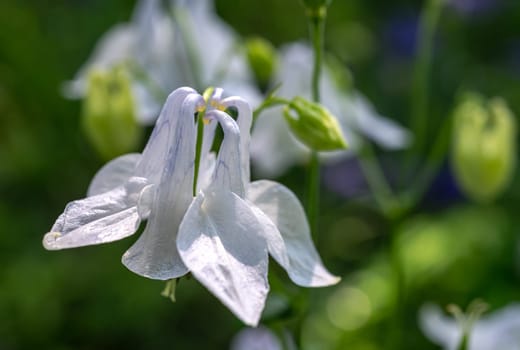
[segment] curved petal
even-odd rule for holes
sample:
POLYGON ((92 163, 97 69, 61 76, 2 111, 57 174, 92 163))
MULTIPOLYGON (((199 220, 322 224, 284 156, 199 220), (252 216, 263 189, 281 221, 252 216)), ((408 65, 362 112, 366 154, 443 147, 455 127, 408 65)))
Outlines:
POLYGON ((53 250, 105 243, 121 239, 133 234, 138 228, 140 220, 137 210, 137 204, 141 192, 147 185, 146 179, 133 177, 127 183, 108 192, 69 203, 52 228, 44 237, 43 244, 46 249, 53 250))
POLYGON ((269 253, 280 265, 285 267, 289 266, 290 262, 289 258, 287 254, 287 249, 283 238, 280 232, 276 226, 273 222, 262 210, 252 203, 248 202, 250 208, 256 216, 257 220, 261 223, 262 229, 262 233, 266 241, 268 248, 269 253))
POLYGON ((127 268, 140 275, 154 279, 165 280, 180 277, 188 272, 178 253, 176 245, 178 228, 193 198, 192 194, 196 132, 193 117, 196 107, 202 97, 194 94, 189 96, 178 106, 174 105, 169 118, 172 131, 166 145, 168 151, 166 161, 162 163, 160 183, 156 186, 155 193, 147 225, 143 233, 135 243, 123 256, 122 261, 127 268))
POLYGON ((137 153, 129 153, 116 158, 104 165, 95 175, 90 184, 87 192, 87 196, 92 196, 107 192, 125 183, 134 173, 137 164, 141 158, 141 154, 137 153))
POLYGON ((433 342, 444 347, 446 349, 456 349, 462 338, 462 331, 460 325, 453 319, 444 315, 440 307, 433 304, 424 304, 419 311, 419 325, 425 335, 433 342))
POLYGON ((180 226, 177 244, 181 257, 194 276, 214 294, 225 305, 239 318, 245 323, 253 326, 257 325, 264 306, 269 287, 267 279, 268 257, 265 239, 260 233, 262 229, 258 221, 246 202, 233 193, 226 191, 220 191, 206 194, 200 193, 189 208, 180 226))
POLYGON ((251 183, 247 190, 247 199, 253 203, 276 225, 284 240, 286 252, 289 258, 289 265, 279 262, 286 270, 293 281, 298 285, 310 287, 319 287, 337 283, 340 279, 330 274, 324 266, 315 248, 311 238, 310 231, 304 211, 296 196, 287 188, 275 182, 264 180, 251 183))
POLYGON ((253 116, 251 107, 247 101, 237 96, 233 96, 222 100, 222 104, 227 107, 233 107, 237 109, 238 113, 237 122, 240 132, 240 143, 241 165, 241 176, 245 184, 249 183, 250 179, 250 158, 249 154, 250 144, 250 134, 253 116))
POLYGON ((216 164, 216 160, 215 153, 211 152, 206 155, 205 157, 201 158, 198 178, 197 185, 197 192, 204 190, 210 185, 212 179, 216 164))
POLYGON ((236 122, 227 114, 221 111, 213 110, 206 115, 209 117, 216 118, 222 127, 224 134, 224 138, 221 144, 218 155, 212 182, 210 186, 214 189, 224 189, 235 193, 242 198, 245 196, 245 184, 242 178, 242 174, 240 150, 240 131, 236 122))
POLYGON ((148 178, 150 182, 155 184, 159 182, 166 160, 170 147, 176 136, 175 125, 177 116, 179 116, 183 101, 190 95, 199 96, 203 103, 202 96, 198 95, 194 89, 183 87, 175 90, 169 95, 157 121, 149 140, 142 153, 142 157, 136 169, 136 175, 148 178))

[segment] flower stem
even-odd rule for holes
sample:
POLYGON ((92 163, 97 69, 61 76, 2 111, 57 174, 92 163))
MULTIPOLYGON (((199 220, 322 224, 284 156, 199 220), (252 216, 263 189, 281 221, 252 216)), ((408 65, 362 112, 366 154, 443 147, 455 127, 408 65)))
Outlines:
POLYGON ((395 215, 398 214, 399 203, 386 179, 383 171, 379 163, 371 144, 368 142, 364 142, 359 154, 358 159, 360 166, 372 194, 381 212, 389 219, 395 218, 395 215))
POLYGON ((204 111, 198 113, 197 133, 196 146, 195 160, 194 167, 193 193, 194 198, 197 194, 197 185, 198 177, 200 166, 200 162, 202 147, 204 131, 204 124, 203 119, 204 115, 204 111))
MULTIPOLYGON (((312 98, 314 102, 320 102, 320 88, 319 84, 320 80, 323 52, 323 44, 326 14, 326 7, 324 7, 319 12, 309 14, 310 35, 311 37, 314 55, 314 59, 311 84, 312 92, 312 98)), ((320 173, 318 155, 316 151, 312 151, 310 159, 307 200, 307 213, 311 230, 316 238, 318 234, 319 200, 320 184, 320 173)))
POLYGON ((315 242, 317 241, 319 205, 320 200, 319 196, 320 182, 320 173, 318 153, 314 151, 311 154, 308 175, 308 185, 307 208, 307 213, 312 234, 314 238, 315 242))
POLYGON ((262 102, 262 104, 256 108, 253 112, 253 120, 255 121, 264 110, 277 106, 285 105, 290 104, 291 101, 280 97, 274 96, 272 96, 262 102))
POLYGON ((442 8, 443 0, 429 0, 421 16, 418 35, 418 45, 416 59, 413 76, 411 103, 411 119, 410 124, 414 137, 414 143, 411 150, 417 154, 421 154, 425 145, 428 120, 429 93, 433 47, 435 33, 442 8))

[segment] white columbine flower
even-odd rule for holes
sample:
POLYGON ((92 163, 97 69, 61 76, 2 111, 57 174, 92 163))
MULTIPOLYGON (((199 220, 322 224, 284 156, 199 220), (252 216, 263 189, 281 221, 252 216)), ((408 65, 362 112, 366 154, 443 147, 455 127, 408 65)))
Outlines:
POLYGON ((218 88, 208 102, 191 88, 179 88, 169 96, 143 154, 130 154, 115 159, 100 170, 91 183, 87 198, 69 203, 50 231, 44 238, 44 246, 48 249, 62 249, 109 242, 129 236, 136 231, 141 220, 148 219, 145 230, 136 242, 123 256, 123 263, 133 272, 149 278, 165 280, 180 277, 189 271, 247 325, 256 325, 262 312, 269 287, 267 281, 268 253, 287 270, 290 278, 301 286, 316 287, 334 284, 339 280, 327 271, 313 245, 303 208, 293 193, 282 185, 269 181, 249 181, 249 133, 252 117, 251 109, 246 101, 237 97, 221 99, 222 91, 218 88), (196 127, 193 114, 206 108, 205 118, 210 122, 205 126, 197 197, 192 197, 196 135, 196 127), (216 159, 210 151, 217 121, 222 127, 224 136, 216 159), (235 108, 238 113, 237 123, 224 112, 225 108, 235 108))
MULTIPOLYGON (((482 317, 473 324, 470 331, 468 346, 468 350, 488 350, 492 349, 509 350, 520 350, 520 304, 511 304, 489 315, 482 317)), ((422 307, 420 311, 419 318, 421 328, 426 336, 435 343, 447 350, 457 350, 463 335, 463 326, 452 317, 445 316, 439 307, 431 304, 422 307)))
MULTIPOLYGON (((332 74, 328 67, 324 66, 320 83, 322 103, 338 119, 345 137, 349 146, 349 150, 322 153, 322 158, 329 159, 339 159, 352 154, 360 145, 362 141, 360 135, 367 137, 381 146, 388 149, 397 149, 405 147, 408 143, 410 138, 409 133, 394 122, 378 114, 372 105, 363 95, 356 91, 349 92, 343 91, 335 84, 332 74)), ((290 135, 290 131, 282 115, 281 107, 266 110, 261 114, 256 123, 253 133, 251 150, 253 163, 260 173, 270 176, 279 176, 294 164, 302 163, 308 158, 309 150, 290 135)), ((310 100, 311 91, 312 51, 308 46, 297 42, 281 49, 279 69, 274 81, 282 83, 276 94, 282 97, 290 99, 296 96, 301 96, 310 100)))

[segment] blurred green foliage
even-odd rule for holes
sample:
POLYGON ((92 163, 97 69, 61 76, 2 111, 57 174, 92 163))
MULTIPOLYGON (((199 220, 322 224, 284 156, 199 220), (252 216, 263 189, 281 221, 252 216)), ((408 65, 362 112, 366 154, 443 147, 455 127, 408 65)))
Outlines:
MULTIPOLYGON (((134 2, 125 0, 50 1, 10 0, 0 2, 0 349, 227 349, 231 338, 243 325, 195 280, 183 279, 177 287, 177 304, 159 296, 164 284, 135 276, 124 268, 119 259, 134 237, 115 244, 57 252, 45 252, 40 241, 69 200, 83 197, 91 177, 102 164, 80 128, 80 102, 66 100, 60 95, 61 84, 74 75, 101 34, 113 24, 129 19, 134 2)), ((313 292, 303 330, 308 349, 384 349, 394 338, 403 337, 407 349, 434 349, 421 333, 416 322, 418 307, 428 300, 444 305, 453 302, 465 305, 478 296, 496 308, 520 298, 520 256, 518 250, 520 183, 516 175, 509 190, 494 206, 477 207, 449 191, 440 202, 438 196, 427 196, 421 207, 394 227, 376 212, 363 193, 357 202, 323 189, 321 230, 317 244, 323 259, 333 272, 343 276, 342 284, 313 292), (388 256, 387 250, 391 228, 401 233, 396 256, 388 256), (405 272, 405 281, 397 281, 392 272, 392 264, 401 264, 405 272), (399 298, 394 286, 403 282, 404 295, 399 298), (395 309, 400 301, 402 311, 396 319, 395 309)), ((435 46, 432 89, 431 134, 450 113, 456 93, 462 89, 505 98, 515 114, 520 116, 520 1, 502 1, 498 7, 479 14, 466 14, 445 8, 435 46)), ((390 1, 336 0, 330 6, 326 32, 326 48, 340 64, 346 64, 352 70, 356 87, 369 96, 381 112, 406 124, 409 111, 409 91, 412 72, 414 25, 423 1, 390 1)), ((304 11, 299 1, 218 1, 217 12, 245 36, 264 36, 276 46, 308 36, 304 11)), ((291 303, 300 303, 302 290, 290 284, 284 273, 272 262, 270 309, 266 311, 266 322, 269 311, 291 320, 291 303)), ((302 197, 302 168, 296 168, 280 179, 302 197)), ((446 189, 442 185, 432 191, 438 195, 446 189)), ((389 164, 400 162, 393 154, 389 164)))

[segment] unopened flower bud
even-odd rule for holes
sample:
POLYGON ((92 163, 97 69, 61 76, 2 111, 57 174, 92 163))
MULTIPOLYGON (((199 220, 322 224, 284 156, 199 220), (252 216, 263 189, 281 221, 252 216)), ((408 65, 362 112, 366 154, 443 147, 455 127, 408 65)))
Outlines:
POLYGON ((284 109, 284 116, 292 132, 297 139, 313 150, 318 151, 329 151, 347 148, 347 144, 343 136, 341 128, 336 118, 322 105, 318 103, 312 102, 300 97, 295 97, 284 109))
POLYGON ((136 121, 136 114, 130 80, 126 72, 118 67, 108 71, 92 71, 89 76, 87 91, 82 110, 83 126, 87 136, 94 147, 103 158, 108 160, 135 149, 140 139, 141 130, 136 121))
POLYGON ((487 101, 482 97, 476 94, 468 94, 457 107, 454 114, 453 153, 453 165, 456 177, 461 188, 468 196, 479 202, 490 202, 504 190, 509 182, 515 166, 516 148, 516 125, 514 116, 503 99, 499 98, 494 98, 487 101))
POLYGON ((267 87, 276 68, 276 50, 269 41, 259 37, 248 39, 246 43, 247 56, 250 67, 254 74, 256 80, 261 87, 267 87))

